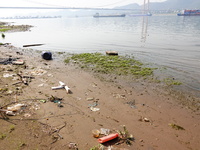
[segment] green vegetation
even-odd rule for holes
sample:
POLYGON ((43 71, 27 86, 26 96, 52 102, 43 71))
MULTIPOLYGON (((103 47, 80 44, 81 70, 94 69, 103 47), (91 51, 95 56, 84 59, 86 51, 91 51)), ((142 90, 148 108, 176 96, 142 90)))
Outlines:
POLYGON ((118 131, 120 139, 120 142, 118 144, 126 143, 126 144, 130 146, 131 144, 132 146, 132 143, 134 140, 132 133, 131 135, 124 124, 122 127, 123 127, 123 131, 118 130, 120 131, 118 131))
POLYGON ((6 28, 0 28, 0 32, 5 32, 10 30, 12 29, 6 28))
POLYGON ((82 68, 87 69, 91 69, 96 72, 100 73, 109 74, 125 75, 144 76, 142 77, 152 75, 153 73, 154 68, 150 68, 144 67, 144 65, 140 62, 136 60, 133 58, 122 56, 114 56, 104 55, 100 53, 83 53, 81 54, 74 54, 72 57, 65 59, 65 63, 70 63, 72 59, 74 61, 72 62, 78 63, 81 67, 82 68))
POLYGON ((10 132, 9 130, 10 133, 15 130, 15 125, 10 125, 10 130, 9 128, 10 132))
POLYGON ((7 135, 3 133, 1 134, 0 135, 0 140, 1 140, 5 139, 7 135))
POLYGON ((92 150, 99 150, 104 147, 103 146, 102 144, 98 144, 98 145, 91 148, 89 149, 92 150))
POLYGON ((180 85, 183 84, 179 81, 175 80, 172 78, 165 78, 164 81, 167 85, 180 85))

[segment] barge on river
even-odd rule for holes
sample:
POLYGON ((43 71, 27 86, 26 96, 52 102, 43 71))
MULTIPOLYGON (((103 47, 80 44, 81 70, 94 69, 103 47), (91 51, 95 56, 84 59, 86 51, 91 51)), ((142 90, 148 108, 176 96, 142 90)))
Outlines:
POLYGON ((125 17, 127 15, 123 14, 119 14, 107 15, 99 15, 99 13, 97 13, 92 17, 96 18, 103 17, 125 17))
POLYGON ((200 16, 200 10, 183 10, 182 12, 177 14, 179 16, 200 16))

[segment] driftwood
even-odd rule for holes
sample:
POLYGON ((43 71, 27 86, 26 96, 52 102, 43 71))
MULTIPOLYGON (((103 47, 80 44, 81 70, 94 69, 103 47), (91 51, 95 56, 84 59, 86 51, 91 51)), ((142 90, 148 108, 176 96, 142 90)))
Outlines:
POLYGON ((6 120, 7 119, 9 119, 6 114, 7 110, 3 109, 0 109, 0 113, 2 117, 2 118, 6 120))
POLYGON ((59 127, 53 127, 47 124, 40 122, 38 122, 45 126, 46 130, 47 131, 43 130, 43 132, 49 133, 47 134, 52 135, 53 139, 54 140, 50 143, 52 144, 56 142, 60 139, 64 139, 63 138, 60 134, 59 131, 60 133, 60 130, 64 128, 65 126, 66 128, 66 122, 63 123, 65 124, 59 127))
POLYGON ((43 44, 29 44, 27 45, 23 45, 23 47, 27 47, 38 46, 45 45, 43 44))
POLYGON ((23 76, 19 74, 16 74, 20 77, 20 81, 16 83, 13 84, 13 85, 21 83, 25 83, 23 84, 28 85, 29 82, 31 82, 31 79, 35 79, 35 77, 27 76, 23 76))

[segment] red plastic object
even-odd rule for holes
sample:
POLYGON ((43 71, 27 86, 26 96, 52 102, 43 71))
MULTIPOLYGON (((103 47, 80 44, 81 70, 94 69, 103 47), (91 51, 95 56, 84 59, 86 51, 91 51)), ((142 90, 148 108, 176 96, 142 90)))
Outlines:
POLYGON ((113 133, 115 134, 111 134, 107 136, 100 138, 98 140, 99 143, 103 143, 114 139, 118 137, 120 135, 117 133, 113 133))

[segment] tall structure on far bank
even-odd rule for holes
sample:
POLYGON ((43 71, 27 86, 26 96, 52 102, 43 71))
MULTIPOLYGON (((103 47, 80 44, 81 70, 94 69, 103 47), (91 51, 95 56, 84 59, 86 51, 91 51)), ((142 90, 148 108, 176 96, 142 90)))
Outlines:
POLYGON ((144 0, 143 7, 143 12, 142 10, 143 14, 149 13, 149 0, 145 0, 144 0), (147 3, 145 2, 147 1, 147 3))

